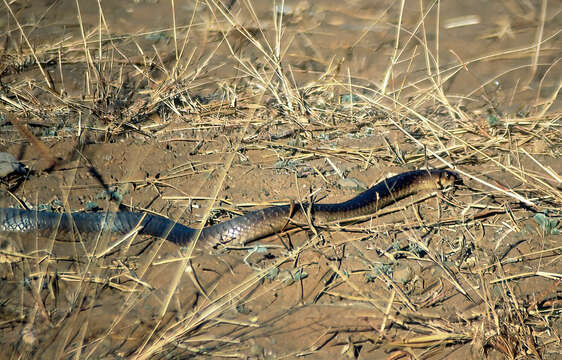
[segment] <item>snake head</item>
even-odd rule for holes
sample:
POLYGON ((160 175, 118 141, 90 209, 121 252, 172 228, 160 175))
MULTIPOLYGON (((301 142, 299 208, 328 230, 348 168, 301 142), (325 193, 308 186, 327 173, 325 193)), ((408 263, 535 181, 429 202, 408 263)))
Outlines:
POLYGON ((453 171, 449 170, 441 170, 438 177, 437 181, 439 185, 442 189, 450 187, 458 186, 463 184, 463 181, 459 174, 453 171))

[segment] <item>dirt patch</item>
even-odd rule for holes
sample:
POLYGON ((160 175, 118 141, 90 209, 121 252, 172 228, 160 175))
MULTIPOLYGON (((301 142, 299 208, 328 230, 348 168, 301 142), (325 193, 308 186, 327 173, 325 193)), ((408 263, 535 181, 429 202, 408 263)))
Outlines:
POLYGON ((0 345, 6 354, 35 358, 203 358, 207 357, 274 358, 530 358, 556 359, 562 349, 560 312, 562 293, 560 268, 562 203, 560 68, 559 54, 561 19, 555 5, 513 1, 468 3, 407 3, 353 1, 188 3, 149 1, 103 3, 58 1, 12 3, 0 25, 4 30, 0 99, 0 151, 10 153, 26 166, 27 172, 2 178, 0 206, 62 211, 150 211, 194 227, 217 223, 259 207, 313 198, 320 202, 343 202, 392 173, 427 167, 455 167, 466 183, 453 191, 408 198, 360 223, 327 226, 275 235, 252 244, 207 252, 200 247, 180 247, 160 239, 137 236, 123 240, 111 234, 49 235, 5 233, 0 236, 0 268, 2 299, 0 306, 0 345))

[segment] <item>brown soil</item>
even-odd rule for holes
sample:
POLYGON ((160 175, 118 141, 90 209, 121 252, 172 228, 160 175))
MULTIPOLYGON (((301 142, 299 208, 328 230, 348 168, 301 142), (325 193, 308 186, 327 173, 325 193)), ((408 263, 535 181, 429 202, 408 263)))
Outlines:
POLYGON ((99 2, 52 1, 4 2, 0 103, 0 151, 11 153, 29 169, 28 174, 2 178, 0 207, 46 208, 57 211, 147 210, 196 227, 208 216, 207 224, 225 220, 258 206, 305 199, 313 192, 317 201, 344 201, 390 174, 418 168, 454 166, 463 173, 465 185, 443 194, 424 194, 428 200, 407 199, 362 223, 276 235, 253 244, 208 253, 197 247, 184 249, 160 239, 138 236, 111 247, 120 238, 82 234, 73 237, 0 234, 0 347, 7 358, 296 358, 329 359, 560 358, 562 301, 561 270, 562 164, 560 31, 562 22, 560 3, 519 1, 477 2, 407 3, 359 1, 289 1, 285 2, 229 1, 230 8, 212 2, 125 1, 99 2), (275 61, 279 22, 282 26, 279 61, 275 61))

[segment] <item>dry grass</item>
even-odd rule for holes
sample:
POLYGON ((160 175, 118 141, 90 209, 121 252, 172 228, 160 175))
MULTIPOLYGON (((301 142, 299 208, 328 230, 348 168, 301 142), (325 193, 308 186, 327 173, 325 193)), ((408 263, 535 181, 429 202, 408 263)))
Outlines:
MULTIPOLYGON (((0 251, 4 292, 0 318, 3 352, 12 358, 89 358, 128 357, 138 359, 208 357, 292 358, 299 356, 334 356, 426 359, 456 356, 553 359, 560 353, 561 259, 562 247, 558 221, 562 216, 562 180, 559 168, 562 140, 559 80, 545 91, 543 82, 560 77, 560 29, 552 31, 545 7, 537 9, 534 26, 503 23, 497 33, 492 28, 486 38, 502 37, 515 31, 535 32, 535 42, 465 60, 453 51, 456 62, 443 63, 440 3, 418 4, 418 20, 406 24, 404 3, 387 7, 372 23, 392 29, 394 40, 381 83, 354 76, 354 69, 336 57, 321 58, 320 51, 302 57, 321 65, 322 71, 304 69, 291 60, 295 41, 313 32, 288 30, 312 9, 291 9, 281 1, 271 20, 260 18, 252 2, 245 0, 229 8, 219 1, 196 2, 186 25, 178 24, 177 2, 171 1, 172 28, 121 35, 111 28, 100 4, 97 25, 86 27, 77 1, 77 32, 53 43, 33 41, 42 24, 24 24, 11 3, 3 0, 10 18, 2 58, 3 86, 0 96, 2 113, 0 149, 30 148, 35 161, 28 177, 6 180, 2 192, 27 205, 50 201, 51 197, 37 191, 32 199, 24 184, 61 176, 57 196, 66 212, 80 210, 75 199, 81 192, 113 194, 102 207, 136 207, 172 215, 175 219, 208 222, 223 213, 240 214, 247 207, 271 204, 235 196, 227 190, 254 170, 261 176, 280 173, 296 186, 298 199, 306 197, 299 186, 311 179, 316 189, 329 188, 351 176, 393 165, 401 168, 448 167, 461 173, 467 185, 452 193, 431 195, 423 208, 411 201, 362 222, 311 230, 307 237, 278 236, 263 245, 230 249, 231 254, 201 255, 196 240, 188 249, 177 249, 164 241, 137 239, 135 232, 117 242, 105 235, 60 244, 54 239, 4 239, 0 251), (122 178, 112 177, 85 152, 90 145, 120 143, 145 146, 142 159, 128 156, 122 178), (477 78, 474 65, 506 63, 497 75, 450 95, 447 87, 459 77, 477 78), (168 168, 151 157, 151 150, 187 145, 183 160, 168 168), (494 89, 495 83, 515 72, 526 74, 506 95, 494 89), (156 177, 136 171, 150 163, 161 168, 156 177), (81 87, 69 86, 69 69, 80 72, 81 87), (53 148, 66 142, 72 149, 62 160, 53 148), (532 92, 516 113, 501 112, 532 92), (157 195, 140 203, 125 197, 135 193, 157 195), (146 47, 146 37, 163 37, 165 45, 146 47), (433 29, 426 22, 430 15, 438 21, 433 29), (509 66, 514 59, 524 60, 526 64, 509 66), (391 222, 382 216, 393 213, 391 222)), ((261 184, 251 179, 240 187, 261 184)), ((258 200, 272 197, 253 193, 258 200)))

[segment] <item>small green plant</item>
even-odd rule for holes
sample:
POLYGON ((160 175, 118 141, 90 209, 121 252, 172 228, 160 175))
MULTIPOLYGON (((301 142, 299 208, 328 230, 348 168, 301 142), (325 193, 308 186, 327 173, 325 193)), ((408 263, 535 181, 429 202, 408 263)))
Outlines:
POLYGON ((489 126, 493 127, 498 126, 502 123, 501 122, 495 115, 491 114, 489 114, 488 117, 488 122, 489 126))
POLYGON ((279 268, 275 267, 270 270, 269 271, 265 276, 266 279, 270 280, 274 280, 276 279, 280 271, 279 268))
POLYGON ((560 234, 560 229, 558 228, 559 220, 560 219, 555 219, 547 217, 546 215, 542 213, 538 213, 533 217, 534 221, 538 224, 540 229, 542 230, 544 234, 549 234, 556 235, 560 234))
POLYGON ((111 187, 106 190, 104 190, 96 195, 96 199, 116 200, 117 201, 121 202, 124 194, 121 193, 117 187, 111 187))
POLYGON ((296 270, 294 274, 292 274, 293 278, 298 281, 299 280, 307 279, 308 275, 302 268, 300 268, 296 270))
POLYGON ((426 253, 424 249, 422 247, 415 243, 410 243, 408 247, 408 251, 413 253, 415 256, 419 257, 423 257, 426 253))

